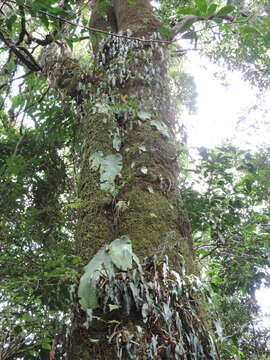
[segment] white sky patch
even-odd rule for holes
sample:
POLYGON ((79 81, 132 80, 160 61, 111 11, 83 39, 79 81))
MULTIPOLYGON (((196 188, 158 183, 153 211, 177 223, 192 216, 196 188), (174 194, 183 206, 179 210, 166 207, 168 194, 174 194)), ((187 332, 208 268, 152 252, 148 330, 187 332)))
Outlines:
MULTIPOLYGON (((248 113, 247 109, 253 105, 258 104, 256 89, 252 88, 248 83, 241 79, 241 74, 237 72, 230 73, 226 72, 226 78, 223 82, 214 76, 215 73, 221 75, 224 70, 220 67, 211 63, 205 58, 200 57, 197 53, 190 53, 188 57, 188 64, 187 68, 190 73, 194 75, 198 93, 197 102, 197 106, 198 110, 196 114, 192 115, 185 114, 184 124, 185 122, 188 132, 188 146, 198 146, 215 147, 230 138, 238 146, 244 148, 253 148, 261 144, 270 144, 270 138, 269 134, 259 130, 260 125, 265 126, 269 123, 266 105, 269 101, 264 105, 264 109, 258 108, 257 112, 248 113), (237 129, 237 125, 241 116, 244 118, 250 116, 252 121, 257 124, 257 131, 258 135, 254 137, 254 126, 249 135, 247 131, 241 133, 237 129)), ((270 99, 270 94, 266 94, 266 98, 270 99)))
POLYGON ((258 290, 256 290, 255 295, 259 305, 261 309, 261 314, 262 312, 260 319, 263 326, 268 327, 270 328, 270 288, 268 288, 264 286, 263 286, 258 290))

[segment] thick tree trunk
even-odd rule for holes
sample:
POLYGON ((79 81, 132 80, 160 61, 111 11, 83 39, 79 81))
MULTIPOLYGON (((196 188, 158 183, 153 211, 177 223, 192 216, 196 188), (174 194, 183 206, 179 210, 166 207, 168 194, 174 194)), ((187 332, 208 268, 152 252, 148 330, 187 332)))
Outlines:
MULTIPOLYGON (((77 238, 78 251, 86 260, 92 257, 103 244, 123 235, 128 235, 131 239, 135 253, 142 258, 162 250, 167 241, 177 245, 178 251, 184 255, 190 271, 192 271, 192 246, 187 218, 181 207, 181 201, 177 184, 179 169, 177 161, 177 143, 174 131, 175 122, 173 110, 168 95, 168 88, 166 78, 166 48, 157 43, 143 43, 124 39, 110 38, 99 43, 99 48, 96 52, 96 75, 100 80, 88 100, 91 104, 83 118, 80 195, 83 203, 80 214, 77 238), (119 150, 123 160, 123 169, 115 180, 118 193, 101 190, 98 171, 93 171, 89 160, 94 153, 102 152, 105 156, 118 153, 113 147, 113 139, 114 133, 121 142, 119 150)), ((102 28, 114 31, 116 22, 118 32, 131 31, 132 36, 137 37, 153 38, 159 24, 147 0, 136 1, 130 5, 127 1, 114 0, 114 19, 110 6, 108 12, 108 22, 104 25, 104 17, 94 8, 90 24, 102 24, 102 28)))
MULTIPOLYGON (((75 97, 81 116, 80 135, 81 143, 79 197, 81 201, 76 238, 76 251, 87 263, 104 244, 125 235, 131 239, 133 250, 140 260, 156 254, 161 260, 167 254, 170 263, 176 271, 188 274, 196 273, 193 258, 192 243, 188 221, 183 209, 177 183, 179 168, 177 157, 178 145, 175 134, 175 120, 174 111, 169 96, 168 82, 166 78, 167 56, 167 49, 164 43, 134 40, 110 36, 106 38, 97 35, 93 46, 95 59, 94 72, 90 77, 79 75, 73 60, 66 53, 62 60, 57 59, 59 72, 49 57, 46 58, 47 64, 43 64, 43 73, 51 80, 52 86, 64 89, 65 93, 75 97), (119 174, 105 181, 100 175, 101 169, 94 165, 97 158, 107 159, 118 159, 119 174), (72 70, 63 72, 63 66, 72 70), (82 90, 78 91, 78 80, 82 90), (54 74, 50 71, 54 65, 54 74)), ((104 321, 94 321, 88 331, 83 324, 86 319, 84 312, 75 315, 74 328, 67 351, 67 358, 74 360, 133 358, 120 352, 115 343, 109 345, 108 338, 113 332, 107 321, 118 319, 130 334, 138 326, 145 327, 138 309, 127 317, 123 313, 103 314, 100 309, 96 315, 104 321), (98 339, 98 344, 91 343, 91 339, 98 339)), ((92 14, 89 26, 129 36, 155 40, 159 39, 158 28, 161 24, 155 17, 149 0, 114 0, 100 10, 101 0, 93 0, 92 5, 92 14)), ((136 359, 149 359, 154 358, 143 352, 149 339, 145 334, 138 347, 136 359)), ((193 359, 192 349, 191 353, 179 358, 193 359)), ((201 354, 207 354, 209 341, 205 341, 205 350, 201 354)), ((209 355, 204 355, 203 359, 213 359, 209 355)), ((160 358, 173 358, 163 354, 160 358)))

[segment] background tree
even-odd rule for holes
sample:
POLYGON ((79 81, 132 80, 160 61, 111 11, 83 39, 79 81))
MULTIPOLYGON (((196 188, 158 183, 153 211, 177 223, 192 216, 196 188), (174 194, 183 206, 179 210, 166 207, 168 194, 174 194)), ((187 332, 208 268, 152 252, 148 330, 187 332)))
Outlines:
MULTIPOLYGON (((90 359, 95 353, 95 358, 105 359, 114 356, 120 358, 218 358, 205 329, 208 314, 198 302, 204 302, 197 279, 198 268, 195 264, 190 228, 180 195, 178 183, 178 157, 181 146, 176 138, 176 116, 170 97, 170 82, 166 74, 170 59, 167 53, 182 55, 186 51, 171 45, 177 37, 190 38, 195 48, 199 39, 213 58, 214 50, 206 45, 215 40, 220 58, 225 59, 230 66, 239 66, 247 73, 255 66, 256 70, 250 78, 266 87, 268 79, 258 66, 267 67, 267 26, 268 16, 264 14, 263 3, 243 10, 236 6, 200 1, 183 8, 177 3, 161 1, 159 10, 153 10, 148 0, 124 1, 91 1, 90 5, 82 1, 4 1, 1 7, 0 38, 2 42, 1 129, 1 228, 3 307, 3 327, 7 328, 2 338, 2 358, 51 358, 90 359), (102 245, 117 238, 130 255, 129 237, 132 242, 133 250, 141 259, 156 254, 157 258, 148 259, 141 268, 138 262, 132 271, 128 262, 119 263, 96 284, 100 310, 96 312, 79 310, 75 287, 70 301, 68 290, 82 264, 86 264, 102 245), (227 51, 228 44, 238 44, 239 56, 230 60, 227 51), (181 273, 180 279, 169 269, 163 258, 166 253, 173 268, 181 273), (249 56, 248 49, 253 49, 255 32, 259 51, 249 56), (71 302, 72 326, 68 319, 71 302), (19 92, 12 86, 19 80, 19 92), (21 267, 13 267, 15 260, 21 267)), ((108 248, 104 256, 112 256, 112 248, 108 248)))

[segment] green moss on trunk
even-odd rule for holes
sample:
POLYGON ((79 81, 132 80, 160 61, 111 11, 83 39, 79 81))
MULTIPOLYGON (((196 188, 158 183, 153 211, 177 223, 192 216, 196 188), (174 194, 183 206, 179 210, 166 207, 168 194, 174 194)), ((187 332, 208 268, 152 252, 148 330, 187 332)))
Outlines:
MULTIPOLYGON (((192 244, 188 220, 183 209, 177 183, 179 168, 177 161, 177 142, 174 129, 175 119, 166 78, 166 49, 155 44, 133 42, 128 40, 109 38, 99 42, 99 50, 96 54, 96 72, 101 80, 95 91, 83 104, 86 110, 82 126, 81 174, 79 195, 82 200, 79 216, 76 244, 77 253, 89 261, 101 246, 122 235, 127 235, 131 239, 134 251, 141 259, 155 254, 162 258, 167 255, 174 268, 180 272, 183 267, 188 274, 196 272, 193 260, 192 244), (105 155, 120 153, 123 159, 123 170, 113 180, 118 191, 113 195, 100 189, 99 171, 91 169, 90 156, 98 150, 105 155), (118 138, 118 147, 113 146, 113 139, 116 133, 118 138), (98 102, 103 110, 99 111, 98 102)), ((114 0, 107 17, 101 18, 97 6, 93 10, 93 17, 90 23, 95 24, 103 29, 113 29, 111 22, 113 9, 118 31, 132 30, 132 35, 151 37, 160 24, 153 14, 149 1, 145 0, 138 0, 131 4, 126 0, 114 0)), ((103 344, 89 347, 89 338, 97 335, 94 330, 84 330, 87 341, 82 338, 81 329, 77 328, 78 333, 73 339, 70 359, 107 359, 116 358, 111 347, 103 344)), ((106 337, 106 325, 100 332, 106 337)))

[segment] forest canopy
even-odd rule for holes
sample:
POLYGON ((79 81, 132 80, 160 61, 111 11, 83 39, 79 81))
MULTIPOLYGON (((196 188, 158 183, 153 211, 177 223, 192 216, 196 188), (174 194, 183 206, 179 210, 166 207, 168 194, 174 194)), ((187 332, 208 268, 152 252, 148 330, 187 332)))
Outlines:
POLYGON ((196 111, 196 88, 194 78, 186 72, 185 59, 190 51, 195 51, 224 67, 225 71, 236 70, 241 72, 248 86, 254 86, 261 92, 268 91, 270 80, 270 8, 265 0, 248 1, 164 0, 150 2, 146 0, 3 0, 0 4, 0 328, 0 359, 51 359, 90 359, 94 350, 98 359, 110 359, 112 346, 118 359, 268 359, 270 354, 270 332, 263 325, 255 294, 257 289, 270 286, 269 262, 270 236, 270 148, 266 146, 253 150, 242 149, 229 143, 210 149, 198 146, 195 159, 187 146, 185 123, 181 117, 185 109, 196 111), (91 321, 106 323, 106 333, 102 335, 101 326, 91 333, 91 321), (131 318, 132 327, 119 314, 122 310, 131 318), (109 351, 102 355, 105 338, 109 351), (135 308, 141 320, 132 315, 135 308), (86 280, 86 290, 82 286, 82 279, 86 280))

